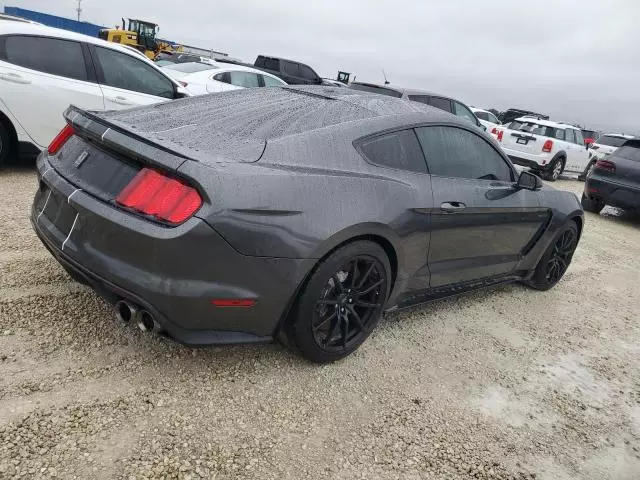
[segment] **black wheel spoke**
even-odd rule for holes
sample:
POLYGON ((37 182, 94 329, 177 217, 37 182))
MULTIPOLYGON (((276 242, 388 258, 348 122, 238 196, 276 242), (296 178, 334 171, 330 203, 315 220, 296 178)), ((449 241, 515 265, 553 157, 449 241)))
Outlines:
POLYGON ((337 315, 337 311, 334 311, 334 313, 328 317, 324 319, 313 327, 313 330, 316 331, 323 327, 328 322, 334 319, 337 315))
POLYGON ((358 285, 356 288, 360 289, 365 283, 368 278, 373 271, 376 265, 377 264, 373 261, 363 276, 358 285))
POLYGON ((317 302, 317 305, 335 305, 337 301, 336 299, 322 299, 317 302))
POLYGON ((343 326, 342 331, 342 348, 346 348, 349 330, 349 324, 347 315, 345 314, 343 317, 343 322, 341 322, 343 326))
POLYGON ((337 332, 338 328, 342 322, 340 322, 340 316, 338 316, 337 320, 332 327, 327 335, 326 339, 325 340, 325 344, 326 346, 330 346, 330 342, 333 338, 337 332))
POLYGON ((356 296, 360 296, 365 295, 377 288, 384 283, 384 279, 381 279, 376 282, 364 290, 360 291, 356 293, 356 296))
POLYGON ((365 302, 358 301, 354 303, 356 304, 354 305, 367 308, 375 308, 380 307, 380 304, 365 302))
POLYGON ((356 284, 356 280, 358 272, 358 259, 355 259, 353 262, 353 266, 351 282, 351 288, 355 288, 356 284))
POLYGON ((348 307, 350 313, 353 315, 353 318, 357 326, 361 331, 364 330, 364 325, 360 316, 352 305, 348 307))

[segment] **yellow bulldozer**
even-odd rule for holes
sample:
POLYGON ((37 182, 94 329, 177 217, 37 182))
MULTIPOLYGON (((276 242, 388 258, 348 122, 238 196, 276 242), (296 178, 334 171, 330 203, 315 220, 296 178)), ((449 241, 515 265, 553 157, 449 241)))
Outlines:
POLYGON ((182 47, 174 45, 166 41, 160 40, 156 38, 159 27, 157 24, 137 19, 128 19, 128 28, 125 29, 125 20, 123 17, 122 22, 122 29, 118 28, 110 29, 102 29, 99 34, 99 37, 104 40, 129 46, 137 49, 143 53, 153 61, 159 53, 168 52, 173 53, 182 51, 182 47))

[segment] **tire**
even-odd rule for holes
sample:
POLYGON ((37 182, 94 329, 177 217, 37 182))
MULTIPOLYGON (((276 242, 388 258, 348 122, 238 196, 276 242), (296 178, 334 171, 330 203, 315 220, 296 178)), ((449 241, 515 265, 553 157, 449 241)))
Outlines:
POLYGON ((588 198, 583 192, 581 199, 581 204, 584 210, 592 213, 599 214, 605 206, 605 202, 600 199, 594 198, 588 198))
POLYGON ((338 249, 320 263, 311 275, 297 300, 292 319, 293 324, 288 330, 290 343, 297 346, 300 353, 311 362, 326 363, 342 359, 357 349, 367 338, 380 319, 390 289, 391 269, 387 254, 378 244, 370 241, 356 241, 338 249))
POLYGON ((549 169, 545 172, 545 176, 547 180, 552 181, 556 181, 564 169, 564 158, 558 158, 553 161, 549 169))
POLYGON ((0 167, 6 164, 12 149, 11 137, 7 129, 4 124, 0 122, 0 167))
POLYGON ((569 221, 555 237, 545 253, 540 260, 531 278, 527 283, 528 286, 537 290, 546 291, 556 285, 563 276, 570 265, 578 240, 578 229, 575 221, 569 221))
POLYGON ((586 179, 590 174, 594 168, 596 161, 594 160, 588 164, 583 172, 583 173, 578 176, 578 180, 583 181, 587 180, 586 179))

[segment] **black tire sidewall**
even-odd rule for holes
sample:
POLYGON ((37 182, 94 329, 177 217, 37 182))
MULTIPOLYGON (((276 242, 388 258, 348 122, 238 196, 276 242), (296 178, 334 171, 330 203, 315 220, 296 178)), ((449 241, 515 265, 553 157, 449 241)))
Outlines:
POLYGON ((531 279, 529 285, 538 290, 548 290, 553 287, 563 278, 571 263, 571 259, 566 270, 558 281, 551 283, 548 282, 546 278, 546 267, 553 253, 553 250, 557 241, 567 230, 572 229, 576 237, 576 246, 577 248, 578 236, 578 227, 574 221, 570 220, 553 238, 544 254, 541 258, 531 279))
POLYGON ((11 138, 5 126, 0 122, 0 140, 2 143, 2 149, 0 152, 0 166, 4 165, 12 150, 11 138))
POLYGON ((374 242, 363 240, 351 243, 339 248, 319 263, 309 278, 299 296, 296 305, 291 332, 295 344, 302 355, 309 360, 318 363, 327 363, 341 359, 353 352, 366 340, 381 318, 383 309, 391 288, 391 268, 388 256, 382 247, 374 242), (348 349, 342 352, 328 352, 322 349, 317 345, 313 335, 312 322, 317 302, 321 291, 331 276, 337 272, 351 257, 366 255, 376 258, 383 266, 385 270, 387 287, 382 300, 382 307, 376 317, 370 320, 369 332, 348 349))

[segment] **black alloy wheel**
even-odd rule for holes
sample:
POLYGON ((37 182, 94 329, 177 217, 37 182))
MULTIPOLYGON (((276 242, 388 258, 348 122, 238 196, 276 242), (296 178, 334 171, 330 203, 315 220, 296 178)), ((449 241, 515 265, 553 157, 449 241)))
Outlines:
POLYGON ((321 263, 312 275, 299 299, 293 333, 295 342, 304 356, 313 361, 323 363, 337 360, 346 356, 358 348, 370 334, 379 321, 388 295, 390 272, 389 261, 383 249, 375 243, 367 241, 358 241, 341 248, 321 263))
POLYGON ((541 259, 531 279, 528 283, 531 287, 540 290, 547 290, 556 285, 566 272, 570 264, 578 242, 578 230, 575 222, 570 221, 567 225, 556 238, 555 240, 549 247, 541 259))

